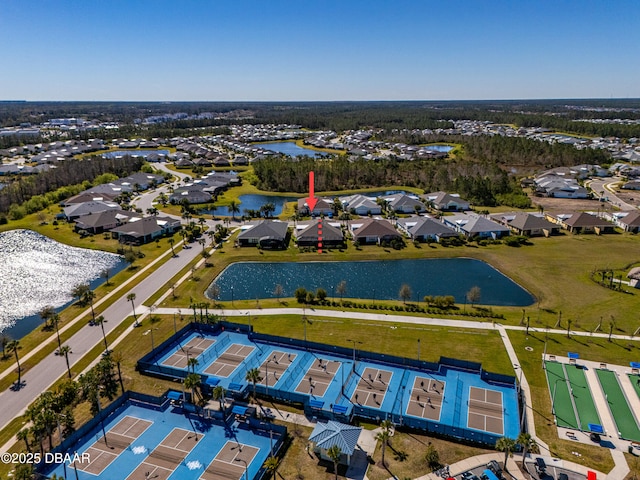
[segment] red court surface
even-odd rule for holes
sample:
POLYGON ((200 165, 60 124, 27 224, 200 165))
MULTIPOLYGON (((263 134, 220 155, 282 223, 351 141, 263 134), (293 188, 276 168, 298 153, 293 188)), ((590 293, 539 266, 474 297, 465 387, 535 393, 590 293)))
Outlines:
POLYGON ((323 397, 334 378, 341 365, 341 362, 325 360, 321 358, 316 358, 298 384, 295 390, 296 392, 308 394, 314 396, 323 397))
POLYGON ((431 420, 439 421, 441 414, 445 384, 444 382, 429 378, 416 376, 412 388, 409 401, 406 410, 406 414, 431 420))
POLYGON ((504 426, 503 417, 504 409, 503 405, 502 392, 498 391, 475 387, 471 387, 469 392, 468 411, 468 427, 475 429, 502 435, 504 431, 504 426))
POLYGON ((169 357, 162 362, 162 365, 183 369, 187 368, 188 360, 190 358, 195 358, 200 355, 216 341, 209 338, 196 337, 191 339, 184 345, 183 345, 169 357))
POLYGON ((364 371, 351 397, 351 402, 357 405, 361 405, 374 408, 380 408, 384 400, 390 382, 393 375, 390 371, 367 367, 364 371))
POLYGON ((253 447, 233 442, 227 442, 206 469, 200 479, 203 480, 219 480, 223 479, 234 480, 239 480, 244 477, 246 469, 260 449, 253 447))
POLYGON ((255 349, 255 347, 238 344, 232 344, 210 365, 204 370, 205 374, 221 377, 229 377, 235 370, 255 349))
POLYGON ((90 461, 87 463, 79 463, 73 464, 70 466, 94 475, 99 475, 106 468, 144 432, 153 423, 149 421, 130 416, 126 416, 106 433, 106 444, 104 437, 99 438, 96 442, 87 449, 90 461))

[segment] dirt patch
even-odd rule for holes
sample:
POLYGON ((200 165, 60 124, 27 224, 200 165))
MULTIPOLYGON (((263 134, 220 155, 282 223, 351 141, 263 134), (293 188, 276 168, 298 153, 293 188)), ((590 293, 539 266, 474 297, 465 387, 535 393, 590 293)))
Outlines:
POLYGON ((568 199, 562 198, 540 197, 532 196, 531 199, 533 205, 543 207, 545 213, 568 213, 580 211, 602 211, 605 207, 609 210, 611 210, 610 205, 597 200, 587 199, 568 199))

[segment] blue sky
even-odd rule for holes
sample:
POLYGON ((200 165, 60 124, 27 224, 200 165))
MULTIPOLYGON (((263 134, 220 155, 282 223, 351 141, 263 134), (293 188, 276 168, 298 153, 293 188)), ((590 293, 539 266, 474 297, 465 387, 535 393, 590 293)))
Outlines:
POLYGON ((421 100, 640 97, 640 3, 635 0, 536 0, 386 0, 209 0, 76 0, 0 0, 0 73, 0 99, 53 100, 250 101, 345 100, 421 100))

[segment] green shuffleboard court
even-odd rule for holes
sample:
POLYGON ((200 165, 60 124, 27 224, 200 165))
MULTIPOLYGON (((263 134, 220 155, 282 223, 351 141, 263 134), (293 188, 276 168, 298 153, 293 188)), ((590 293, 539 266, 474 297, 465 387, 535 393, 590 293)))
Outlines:
POLYGON ((630 408, 617 378, 615 372, 608 370, 596 369, 597 376, 608 401, 609 408, 614 418, 620 437, 627 440, 640 441, 640 431, 635 418, 630 408))
POLYGON ((563 364, 566 374, 570 384, 570 389, 573 396, 576 409, 578 413, 581 430, 585 431, 589 431, 589 424, 595 424, 600 425, 601 423, 583 368, 575 365, 563 364))
POLYGON ((545 362, 547 379, 550 391, 550 396, 552 400, 552 409, 555 413, 557 426, 574 429, 579 429, 579 424, 575 410, 572 402, 568 384, 565 375, 564 369, 562 363, 552 362, 545 362))
POLYGON ((636 374, 627 374, 632 385, 638 397, 639 399, 640 397, 640 375, 636 374))

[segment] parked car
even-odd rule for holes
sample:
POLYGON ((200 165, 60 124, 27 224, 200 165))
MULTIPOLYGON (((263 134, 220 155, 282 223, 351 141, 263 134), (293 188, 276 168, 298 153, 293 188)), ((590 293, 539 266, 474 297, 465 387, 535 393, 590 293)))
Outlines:
POLYGON ((594 432, 590 433, 590 439, 592 442, 599 443, 601 442, 601 436, 597 433, 592 433, 594 432))
POLYGON ((546 464, 542 458, 538 456, 535 460, 535 468, 537 475, 541 477, 546 474, 546 464))
POLYGON ((491 460, 486 466, 486 468, 490 470, 494 473, 500 478, 502 477, 502 469, 497 461, 493 460, 491 460))

